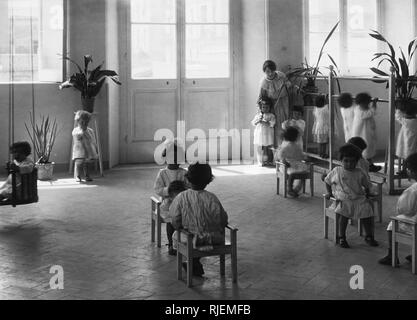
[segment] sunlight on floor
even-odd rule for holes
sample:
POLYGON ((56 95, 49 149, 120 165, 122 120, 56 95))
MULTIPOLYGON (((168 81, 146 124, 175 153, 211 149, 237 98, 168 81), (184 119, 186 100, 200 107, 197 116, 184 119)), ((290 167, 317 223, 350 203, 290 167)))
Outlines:
POLYGON ((48 181, 38 181, 38 189, 44 189, 42 190, 51 189, 57 189, 57 188, 61 189, 82 188, 88 188, 97 187, 97 185, 91 184, 81 183, 75 182, 75 178, 65 178, 63 179, 59 179, 48 181))

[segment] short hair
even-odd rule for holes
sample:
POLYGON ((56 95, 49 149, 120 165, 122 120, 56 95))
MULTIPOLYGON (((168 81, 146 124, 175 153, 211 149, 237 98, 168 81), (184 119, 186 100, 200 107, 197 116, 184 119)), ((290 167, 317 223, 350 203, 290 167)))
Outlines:
POLYGON ((299 135, 299 132, 297 128, 291 126, 284 130, 283 136, 284 140, 292 142, 295 142, 297 139, 299 135))
POLYGON ((276 71, 277 69, 276 63, 274 61, 270 60, 266 60, 263 64, 263 67, 262 68, 264 73, 268 67, 271 71, 276 71))
POLYGON ((347 92, 343 93, 341 93, 337 100, 338 103, 341 107, 346 108, 350 108, 353 104, 353 99, 351 94, 347 92))
POLYGON ((355 100, 356 104, 364 104, 368 105, 372 100, 372 97, 366 92, 361 92, 363 93, 358 93, 355 98, 355 100))
POLYGON ((415 116, 417 114, 417 110, 415 104, 410 102, 405 102, 402 111, 405 114, 409 116, 415 116))
POLYGON ((75 113, 75 115, 74 120, 78 122, 79 121, 86 121, 88 123, 90 121, 91 117, 91 113, 88 112, 83 110, 80 110, 75 113))
POLYGON ((361 152, 367 148, 367 144, 365 140, 363 138, 359 137, 352 137, 346 142, 358 147, 361 151, 361 152))
POLYGON ((358 160, 362 157, 362 153, 360 149, 354 145, 349 143, 348 143, 344 145, 339 149, 340 160, 343 160, 343 158, 348 157, 352 157, 356 159, 356 161, 360 161, 358 160))
POLYGON ((326 102, 326 96, 322 94, 321 94, 317 96, 315 100, 315 104, 317 108, 321 108, 325 106, 326 102))
POLYGON ((292 109, 292 112, 298 112, 302 114, 304 113, 304 109, 303 106, 298 105, 294 105, 292 109))
POLYGON ((10 147, 10 150, 11 152, 16 151, 25 155, 26 157, 30 155, 31 153, 31 147, 29 143, 30 142, 24 141, 14 142, 10 147))
POLYGON ((406 158, 405 163, 406 168, 407 168, 411 171, 415 173, 417 173, 417 153, 413 153, 406 158))
POLYGON ((211 168, 209 164, 201 164, 198 162, 194 163, 196 164, 192 164, 188 167, 188 171, 186 175, 186 176, 189 182, 193 185, 200 186, 198 187, 205 188, 214 178, 211 168))

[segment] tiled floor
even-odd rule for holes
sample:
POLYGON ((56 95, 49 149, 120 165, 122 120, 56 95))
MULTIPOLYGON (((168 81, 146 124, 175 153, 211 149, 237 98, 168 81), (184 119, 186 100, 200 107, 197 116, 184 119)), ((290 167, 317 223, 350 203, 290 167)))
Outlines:
POLYGON ((377 248, 369 248, 356 232, 356 228, 350 227, 349 241, 352 249, 339 249, 329 240, 322 239, 322 200, 320 196, 324 190, 320 180, 316 177, 316 197, 303 196, 297 199, 285 199, 275 194, 275 177, 273 169, 250 166, 227 166, 214 168, 215 179, 208 189, 218 195, 229 215, 230 222, 238 227, 238 266, 239 280, 237 285, 232 285, 229 260, 226 260, 226 277, 221 279, 216 258, 206 258, 203 262, 206 273, 203 279, 194 278, 195 287, 189 290, 184 283, 176 280, 176 258, 168 256, 166 247, 159 249, 150 242, 150 202, 148 197, 152 195, 153 181, 158 169, 150 166, 129 166, 113 169, 87 186, 75 184, 67 175, 56 175, 60 179, 51 183, 42 181, 39 187, 40 203, 14 208, 0 206, 0 299, 417 299, 417 277, 411 274, 411 266, 403 260, 409 249, 405 247, 400 248, 402 264, 399 269, 378 265, 377 260, 384 255, 387 247, 385 229, 388 217, 393 211, 397 197, 384 196, 384 224, 377 223, 377 239, 382 245, 377 248), (348 272, 353 264, 364 267, 364 290, 351 290, 348 283, 353 275, 348 272), (64 270, 64 290, 51 290, 49 283, 52 276, 49 272, 52 265, 61 265, 64 270))

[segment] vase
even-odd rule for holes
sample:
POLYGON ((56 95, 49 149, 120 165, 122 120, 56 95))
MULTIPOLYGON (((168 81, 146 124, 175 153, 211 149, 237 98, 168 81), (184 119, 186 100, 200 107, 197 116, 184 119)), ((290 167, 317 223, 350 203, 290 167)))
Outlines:
POLYGON ((84 111, 86 111, 90 113, 93 113, 94 111, 94 104, 95 98, 93 97, 82 97, 81 95, 81 100, 82 106, 84 111))
POLYGON ((35 165, 38 170, 38 180, 52 180, 53 174, 54 162, 50 162, 52 163, 38 163, 35 165))

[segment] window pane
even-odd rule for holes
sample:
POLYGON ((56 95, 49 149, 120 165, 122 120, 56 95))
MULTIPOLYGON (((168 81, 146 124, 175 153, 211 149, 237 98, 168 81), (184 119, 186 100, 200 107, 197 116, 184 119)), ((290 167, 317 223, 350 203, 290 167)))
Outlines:
POLYGON ((131 22, 140 23, 175 23, 176 17, 176 11, 175 0, 131 0, 131 22))
POLYGON ((229 27, 226 25, 186 25, 186 78, 218 78, 229 77, 229 27))
MULTIPOLYGON (((309 32, 329 32, 337 22, 339 19, 339 0, 309 0, 308 4, 309 6, 309 32)), ((339 29, 334 32, 339 32, 339 29)))
MULTIPOLYGON (((326 67, 333 64, 328 57, 328 53, 334 59, 336 63, 340 64, 339 46, 339 34, 334 33, 331 39, 327 43, 320 61, 319 66, 326 67)), ((317 62, 317 59, 324 41, 328 34, 327 32, 325 33, 310 33, 309 46, 310 51, 308 63, 315 66, 317 62)), ((321 72, 325 72, 325 70, 321 70, 321 72)), ((339 69, 342 66, 338 65, 339 69)))
POLYGON ((134 25, 133 23, 132 28, 131 45, 132 49, 131 54, 132 65, 131 73, 132 79, 176 79, 176 30, 175 25, 134 25))
POLYGON ((376 4, 376 0, 348 0, 348 18, 347 22, 348 28, 348 32, 367 32, 371 29, 376 30, 376 15, 377 11, 376 4))
POLYGON ((229 0, 186 0, 186 23, 229 23, 229 0))

